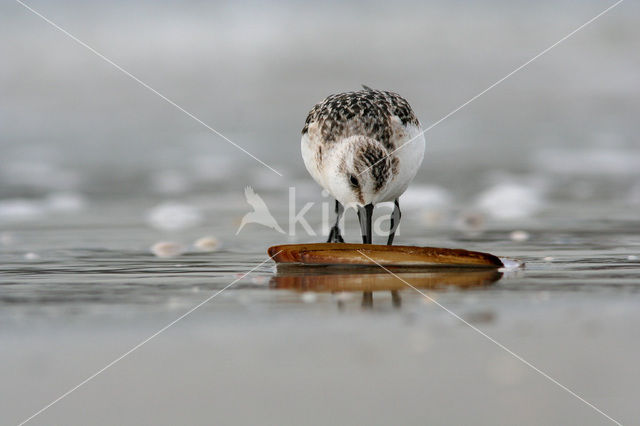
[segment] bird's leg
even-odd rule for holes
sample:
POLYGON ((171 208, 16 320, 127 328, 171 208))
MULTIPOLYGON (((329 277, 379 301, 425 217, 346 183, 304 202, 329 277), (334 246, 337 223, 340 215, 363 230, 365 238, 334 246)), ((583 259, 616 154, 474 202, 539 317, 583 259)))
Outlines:
POLYGON ((339 225, 342 215, 344 212, 344 208, 342 204, 336 200, 335 203, 336 221, 334 225, 331 229, 327 242, 330 243, 344 243, 344 239, 341 235, 339 225))
POLYGON ((392 245, 396 230, 400 222, 401 216, 401 212, 399 206, 399 201, 397 198, 394 202, 394 209, 390 218, 390 230, 388 238, 387 245, 392 245))
POLYGON ((370 292, 364 291, 366 292, 363 292, 362 300, 361 304, 362 308, 367 309, 371 309, 373 306, 373 293, 369 291, 370 292))
POLYGON ((358 207, 358 216, 362 234, 363 244, 372 244, 372 213, 374 208, 373 204, 369 204, 362 207, 358 207))
POLYGON ((402 303, 399 293, 397 290, 391 290, 392 302, 393 307, 396 308, 400 308, 402 303))

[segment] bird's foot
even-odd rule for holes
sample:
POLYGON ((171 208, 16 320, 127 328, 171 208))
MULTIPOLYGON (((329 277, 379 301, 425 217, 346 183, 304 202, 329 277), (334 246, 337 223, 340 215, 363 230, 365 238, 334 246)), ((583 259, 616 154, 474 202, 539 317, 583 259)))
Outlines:
POLYGON ((332 227, 328 238, 327 243, 344 243, 344 240, 340 233, 339 227, 335 226, 333 227, 332 227))
POLYGON ((387 241, 387 245, 393 245, 394 235, 395 234, 390 234, 387 241))

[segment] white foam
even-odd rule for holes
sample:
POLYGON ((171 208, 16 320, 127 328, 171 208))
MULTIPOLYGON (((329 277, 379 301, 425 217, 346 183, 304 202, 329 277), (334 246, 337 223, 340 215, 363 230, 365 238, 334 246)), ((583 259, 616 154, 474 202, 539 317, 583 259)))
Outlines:
POLYGON ((599 174, 604 175, 627 175, 640 173, 640 166, 639 162, 640 150, 625 149, 608 147, 593 147, 580 150, 565 148, 548 148, 540 150, 534 157, 536 168, 542 168, 548 171, 560 174, 589 175, 599 174))
POLYGON ((31 220, 39 218, 45 214, 46 210, 42 202, 33 200, 15 198, 17 199, 10 199, 0 200, 0 220, 14 221, 31 220))
POLYGON ((32 161, 16 161, 5 164, 0 170, 0 173, 4 181, 11 184, 38 188, 55 189, 74 189, 80 182, 80 177, 76 171, 61 168, 51 163, 32 161))
POLYGON ((533 188, 533 187, 515 183, 501 183, 490 188, 479 195, 477 203, 479 207, 493 217, 499 219, 517 219, 529 217, 541 209, 542 205, 542 198, 540 190, 533 188))
POLYGON ((65 212, 67 213, 80 211, 85 207, 86 203, 85 199, 80 194, 73 192, 53 192, 45 197, 45 205, 48 210, 55 212, 65 212))
POLYGON ((521 261, 516 259, 504 258, 500 258, 500 259, 505 267, 498 269, 503 272, 515 271, 520 269, 524 269, 525 265, 525 263, 521 261))
POLYGON ((147 219, 150 225, 158 229, 165 230, 179 230, 195 226, 201 222, 202 216, 198 208, 194 206, 190 205, 172 202, 169 202, 158 205, 150 210, 147 215, 147 219))
POLYGON ((26 199, 20 198, 0 200, 0 220, 13 221, 25 221, 38 219, 44 216, 48 213, 66 213, 75 212, 83 209, 86 203, 80 194, 73 192, 54 192, 41 199, 26 199))
POLYGON ((448 191, 441 187, 433 185, 411 185, 402 196, 401 203, 401 208, 422 208, 445 207, 451 203, 452 198, 448 191))

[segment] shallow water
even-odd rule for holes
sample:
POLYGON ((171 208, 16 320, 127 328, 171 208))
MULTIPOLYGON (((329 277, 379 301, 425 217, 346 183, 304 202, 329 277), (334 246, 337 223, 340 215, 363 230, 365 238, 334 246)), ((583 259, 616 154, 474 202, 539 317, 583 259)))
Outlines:
MULTIPOLYGON (((278 271, 268 262, 34 420, 33 424, 84 424, 89 416, 92 424, 143 424, 207 423, 214 419, 236 424, 417 423, 535 424, 546 423, 606 424, 603 417, 416 292, 383 272, 357 275, 318 270, 306 271, 304 280, 296 273, 278 271)), ((2 288, 1 299, 3 396, 0 409, 8 423, 17 423, 266 259, 265 245, 252 242, 255 229, 238 242, 224 226, 204 226, 172 234, 173 239, 187 242, 204 233, 215 233, 226 245, 216 253, 190 253, 162 260, 148 251, 158 232, 136 223, 109 224, 111 215, 101 220, 89 211, 74 215, 76 224, 60 227, 43 219, 36 224, 7 226, 1 257, 2 288), (25 259, 25 253, 38 254, 36 259, 25 259)), ((531 225, 529 241, 511 242, 508 229, 491 226, 475 237, 444 229, 423 231, 408 218, 400 236, 421 230, 437 245, 485 250, 526 261, 526 268, 488 277, 483 272, 400 274, 405 280, 621 422, 631 425, 636 418, 639 374, 637 370, 640 260, 627 257, 640 251, 639 223, 621 220, 589 223, 588 229, 543 230, 531 225)), ((416 238, 404 237, 399 241, 414 242, 416 238)))
MULTIPOLYGON (((439 271, 401 274, 428 297, 382 271, 355 274, 328 268, 297 272, 277 271, 270 260, 243 276, 266 259, 268 246, 322 240, 323 213, 333 209, 304 171, 297 146, 305 111, 329 92, 356 89, 361 82, 398 91, 410 100, 424 124, 432 123, 606 7, 597 1, 577 4, 496 2, 463 8, 455 3, 404 4, 415 12, 408 16, 395 6, 376 2, 362 19, 362 6, 274 4, 270 9, 209 3, 179 7, 149 3, 33 5, 283 173, 283 178, 264 168, 17 6, 0 4, 0 49, 10 60, 0 68, 0 372, 0 423, 17 424, 204 301, 197 309, 32 420, 29 424, 484 424, 613 424, 610 420, 505 350, 509 349, 622 424, 638 424, 640 332, 640 190, 639 99, 637 4, 627 3, 427 133, 427 157, 414 185, 402 199, 403 219, 396 243, 481 250, 525 262, 526 268, 493 273, 439 271), (289 236, 252 223, 236 235, 242 216, 249 211, 242 190, 251 185, 289 236), (295 188, 294 212, 313 202, 306 217, 316 236, 288 224, 291 186, 295 188), (149 249, 160 240, 180 244, 182 255, 158 258, 149 249), (210 234, 223 244, 215 253, 199 252, 193 242, 210 234)), ((360 240, 352 211, 345 224, 347 241, 360 240)))

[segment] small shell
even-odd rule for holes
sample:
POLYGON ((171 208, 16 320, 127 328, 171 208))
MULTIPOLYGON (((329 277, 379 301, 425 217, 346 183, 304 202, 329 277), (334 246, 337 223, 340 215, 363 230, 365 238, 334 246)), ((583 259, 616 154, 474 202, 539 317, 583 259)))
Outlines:
POLYGON ((530 236, 531 235, 527 232, 522 230, 517 230, 510 233, 510 238, 512 241, 521 242, 529 240, 530 236))
POLYGON ((173 242, 158 242, 151 247, 151 251, 156 257, 166 258, 178 256, 184 252, 184 248, 181 244, 173 242))
POLYGON ((200 251, 205 252, 211 252, 215 251, 220 248, 221 244, 219 240, 212 236, 207 236, 200 238, 193 243, 194 247, 200 251))

